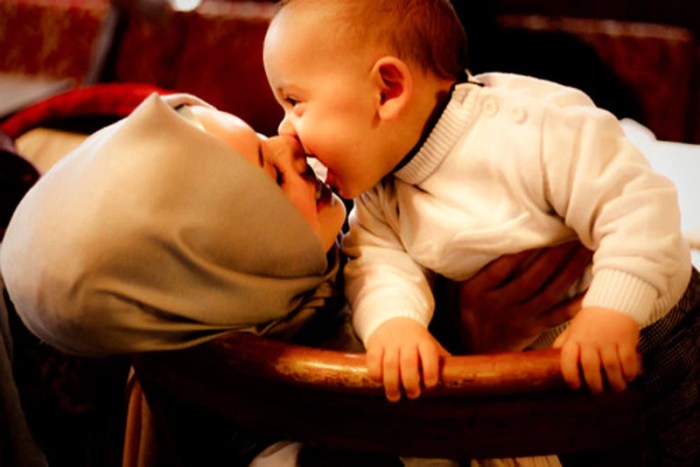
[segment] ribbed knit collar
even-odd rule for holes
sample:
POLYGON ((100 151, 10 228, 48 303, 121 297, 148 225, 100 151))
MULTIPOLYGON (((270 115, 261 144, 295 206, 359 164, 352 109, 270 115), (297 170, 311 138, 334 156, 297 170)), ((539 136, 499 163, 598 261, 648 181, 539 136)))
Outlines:
POLYGON ((481 84, 474 82, 456 84, 451 90, 451 94, 448 103, 434 126, 425 139, 420 141, 414 149, 394 173, 395 177, 409 184, 418 185, 435 171, 461 136, 467 123, 473 116, 474 97, 471 91, 481 84))

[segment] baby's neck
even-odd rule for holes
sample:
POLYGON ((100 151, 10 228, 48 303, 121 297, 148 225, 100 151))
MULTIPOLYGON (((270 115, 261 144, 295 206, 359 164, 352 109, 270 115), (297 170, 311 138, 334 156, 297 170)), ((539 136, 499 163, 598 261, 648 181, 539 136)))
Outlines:
POLYGON ((422 134, 423 139, 430 132, 445 109, 451 96, 452 87, 456 84, 456 80, 441 80, 431 91, 432 94, 427 94, 432 97, 432 108, 428 115, 424 120, 424 124, 422 134))
POLYGON ((445 108, 451 95, 450 90, 457 81, 443 79, 433 76, 422 76, 414 81, 414 98, 404 125, 405 134, 402 159, 397 165, 394 171, 404 165, 415 154, 429 134, 445 108))

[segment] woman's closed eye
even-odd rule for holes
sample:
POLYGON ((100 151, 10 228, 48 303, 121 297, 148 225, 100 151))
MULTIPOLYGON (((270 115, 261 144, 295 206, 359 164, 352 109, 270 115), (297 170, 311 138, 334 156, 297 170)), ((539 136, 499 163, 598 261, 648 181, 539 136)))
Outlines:
POLYGON ((260 142, 258 145, 258 166, 267 172, 277 185, 281 186, 283 182, 283 177, 282 173, 277 166, 266 158, 264 154, 263 146, 260 142))
POLYGON ((284 182, 285 179, 284 174, 279 168, 279 167, 273 165, 272 167, 276 176, 274 178, 277 185, 282 186, 284 182))

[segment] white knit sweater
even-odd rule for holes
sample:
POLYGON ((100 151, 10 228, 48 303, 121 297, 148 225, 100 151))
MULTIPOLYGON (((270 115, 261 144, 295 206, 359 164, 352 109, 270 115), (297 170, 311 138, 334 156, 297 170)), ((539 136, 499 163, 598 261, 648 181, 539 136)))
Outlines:
POLYGON ((689 249, 680 232, 680 213, 673 183, 652 170, 642 154, 627 140, 615 116, 594 106, 591 100, 579 90, 528 77, 493 73, 476 77, 484 86, 459 84, 435 127, 411 161, 372 190, 360 196, 350 219, 351 229, 343 244, 345 253, 351 258, 345 270, 346 292, 354 311, 354 322, 359 336, 365 341, 378 326, 392 317, 409 317, 428 325, 434 309, 430 280, 433 271, 455 280, 464 280, 500 255, 561 243, 576 237, 594 253, 592 268, 593 277, 583 305, 600 306, 628 314, 645 326, 659 319, 680 299, 689 280, 691 268, 689 249))

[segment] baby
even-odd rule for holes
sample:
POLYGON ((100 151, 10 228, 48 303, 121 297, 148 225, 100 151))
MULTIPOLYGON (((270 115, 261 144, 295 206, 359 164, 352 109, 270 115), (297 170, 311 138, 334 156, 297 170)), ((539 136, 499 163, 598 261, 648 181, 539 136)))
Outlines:
POLYGON ((625 136, 616 118, 577 90, 531 77, 492 73, 472 77, 465 70, 466 35, 448 0, 283 0, 265 38, 264 61, 269 83, 285 112, 279 133, 297 137, 305 152, 327 166, 327 180, 342 196, 356 199, 343 247, 350 259, 345 270, 346 293, 353 309, 355 328, 365 344, 370 374, 383 381, 388 400, 399 400, 402 388, 410 399, 438 383, 439 357, 446 352, 427 330, 435 306, 430 284, 435 273, 464 281, 497 256, 578 239, 594 253, 590 276, 583 279, 579 291, 587 290, 581 312, 567 326, 544 333, 535 345, 561 347, 561 373, 573 389, 585 384, 595 393, 608 386, 621 391, 641 373, 637 349, 643 351, 645 374, 642 384, 646 393, 664 393, 648 410, 655 430, 670 423, 678 436, 664 448, 690 460, 697 456, 698 396, 700 353, 692 336, 700 324, 700 279, 691 266, 689 249, 680 232, 680 215, 674 185, 651 169, 643 156, 625 136), (683 392, 692 407, 692 417, 671 419, 678 404, 676 389, 683 392), (665 363, 670 355, 679 363, 672 371, 665 363))

